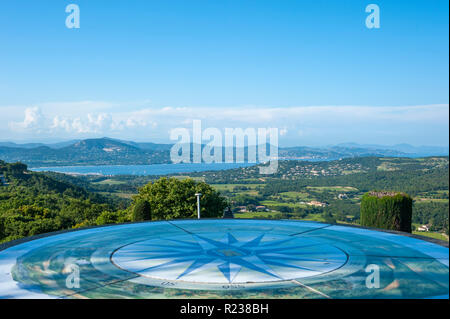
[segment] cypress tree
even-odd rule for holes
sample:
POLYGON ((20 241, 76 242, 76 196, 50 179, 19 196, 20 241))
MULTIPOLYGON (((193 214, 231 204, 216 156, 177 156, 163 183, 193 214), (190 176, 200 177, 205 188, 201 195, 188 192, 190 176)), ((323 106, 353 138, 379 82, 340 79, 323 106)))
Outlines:
POLYGON ((151 211, 150 204, 145 200, 141 200, 137 201, 133 209, 132 216, 133 221, 140 221, 151 220, 151 211))
POLYGON ((412 209, 412 198, 408 195, 404 193, 394 192, 379 192, 374 191, 367 193, 362 197, 360 211, 360 224, 363 226, 374 227, 384 229, 402 231, 411 233, 412 209))

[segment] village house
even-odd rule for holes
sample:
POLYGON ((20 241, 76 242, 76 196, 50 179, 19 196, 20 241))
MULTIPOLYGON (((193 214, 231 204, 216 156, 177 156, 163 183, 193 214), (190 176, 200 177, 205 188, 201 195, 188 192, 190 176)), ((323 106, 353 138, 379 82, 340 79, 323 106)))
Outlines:
POLYGON ((237 208, 239 212, 246 212, 247 211, 246 206, 238 206, 237 208))
POLYGON ((343 199, 347 199, 348 198, 347 194, 343 193, 342 193, 338 195, 338 199, 342 200, 343 199))
POLYGON ((307 203, 308 205, 313 206, 320 207, 324 207, 328 206, 328 203, 315 201, 311 201, 307 203))
POLYGON ((419 226, 417 229, 418 231, 422 231, 427 232, 429 231, 429 226, 427 225, 421 225, 423 226, 419 226))

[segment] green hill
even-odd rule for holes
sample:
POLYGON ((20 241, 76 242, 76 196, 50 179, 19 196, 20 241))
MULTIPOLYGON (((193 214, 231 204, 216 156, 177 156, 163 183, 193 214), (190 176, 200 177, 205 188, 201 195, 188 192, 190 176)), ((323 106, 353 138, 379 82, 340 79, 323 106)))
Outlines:
POLYGON ((20 161, 34 167, 41 166, 99 165, 127 165, 131 163, 140 164, 169 163, 171 158, 166 146, 157 147, 157 144, 153 145, 146 145, 141 146, 136 143, 129 143, 107 138, 101 138, 99 139, 86 139, 64 147, 58 148, 52 148, 48 146, 40 146, 33 148, 23 148, 7 146, 0 146, 0 158, 8 162, 20 161))
POLYGON ((17 163, 10 164, 0 161, 0 242, 2 242, 47 232, 94 224, 96 219, 104 212, 114 211, 117 203, 110 198, 87 192, 84 188, 51 178, 41 173, 29 172, 25 164, 17 163))

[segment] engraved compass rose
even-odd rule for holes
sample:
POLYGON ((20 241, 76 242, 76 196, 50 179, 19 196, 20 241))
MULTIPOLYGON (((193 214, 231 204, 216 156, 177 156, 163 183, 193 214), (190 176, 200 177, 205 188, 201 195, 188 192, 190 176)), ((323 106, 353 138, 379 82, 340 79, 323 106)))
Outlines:
POLYGON ((216 233, 182 235, 177 238, 161 238, 148 240, 125 246, 114 254, 112 260, 119 267, 146 277, 174 280, 209 283, 234 283, 280 281, 303 277, 313 276, 336 269, 345 263, 347 259, 345 254, 336 247, 309 239, 292 236, 273 235, 265 233, 255 234, 227 232, 218 238, 216 233))

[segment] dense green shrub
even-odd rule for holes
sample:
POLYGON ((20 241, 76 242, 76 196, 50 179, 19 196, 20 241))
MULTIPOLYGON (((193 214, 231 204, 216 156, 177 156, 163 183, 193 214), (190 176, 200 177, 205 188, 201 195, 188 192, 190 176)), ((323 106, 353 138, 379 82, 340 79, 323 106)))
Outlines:
POLYGON ((187 179, 181 180, 174 178, 161 178, 153 183, 149 183, 139 190, 139 194, 134 197, 134 205, 137 205, 139 201, 145 201, 150 204, 151 216, 153 220, 163 220, 185 218, 197 218, 197 204, 196 193, 201 193, 201 216, 206 218, 217 217, 221 217, 224 209, 227 205, 226 199, 219 194, 216 190, 209 185, 203 182, 197 182, 192 179, 187 179))
MULTIPOLYGON (((98 194, 91 194, 84 189, 61 180, 56 180, 41 173, 26 171, 26 165, 19 163, 10 164, 0 161, 0 173, 8 184, 0 184, 0 243, 20 238, 58 230, 96 225, 96 219, 105 211, 115 212, 116 208, 108 198, 98 194)), ((115 220, 121 223, 121 216, 109 216, 105 214, 99 220, 105 224, 115 220)))
POLYGON ((368 192, 362 198, 360 212, 360 222, 362 226, 374 227, 384 229, 411 232, 412 206, 412 198, 408 195, 404 193, 392 192, 368 192))

